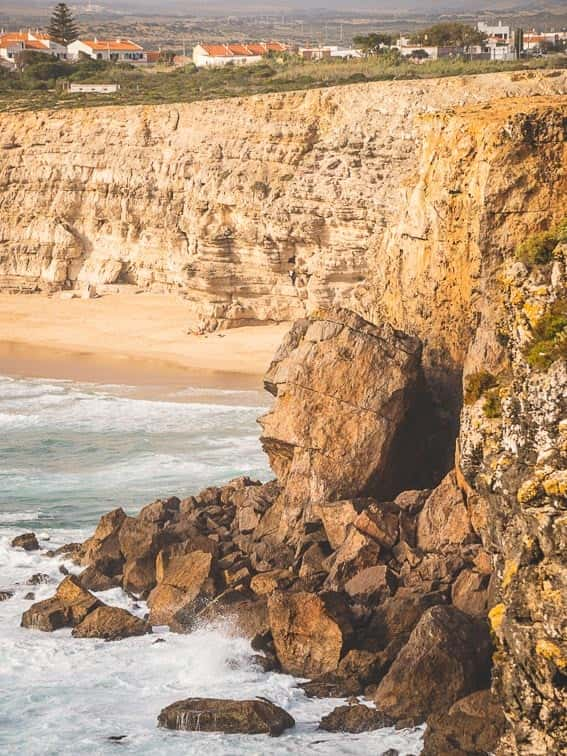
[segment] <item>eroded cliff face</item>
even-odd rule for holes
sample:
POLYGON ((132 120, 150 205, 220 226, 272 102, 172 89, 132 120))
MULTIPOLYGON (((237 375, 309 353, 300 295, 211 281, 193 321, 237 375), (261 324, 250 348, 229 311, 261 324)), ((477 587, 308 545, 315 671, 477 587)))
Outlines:
MULTIPOLYGON (((44 288, 121 282, 184 294, 195 315, 223 323, 294 319, 317 307, 341 304, 368 315, 380 300, 390 320, 422 323, 439 300, 455 302, 452 318, 439 324, 440 330, 459 320, 454 343, 460 343, 460 308, 466 309, 484 239, 491 239, 505 209, 530 195, 534 177, 528 174, 522 186, 517 166, 510 171, 502 144, 485 136, 479 121, 503 124, 515 113, 545 110, 544 97, 566 91, 566 74, 508 74, 414 82, 381 83, 183 105, 96 109, 3 115, 0 160, 0 286, 4 288, 44 288), (510 112, 453 109, 502 98, 529 98, 510 102, 510 112), (405 296, 409 287, 426 298, 421 311, 405 296), (371 278, 370 295, 361 298, 359 288, 371 278)), ((551 211, 538 192, 528 210, 540 209, 543 218, 551 211)), ((541 155, 551 182, 557 172, 552 158, 541 155)), ((513 242, 504 232, 499 244, 513 242)))
MULTIPOLYGON (((494 325, 506 345, 503 358, 488 382, 492 384, 463 409, 459 443, 459 464, 467 484, 474 490, 478 509, 483 512, 482 536, 485 546, 494 556, 496 591, 488 614, 497 646, 493 686, 505 709, 511 728, 498 753, 534 755, 564 752, 567 747, 567 650, 566 639, 567 605, 567 419, 567 367, 565 358, 552 359, 545 356, 551 342, 541 341, 542 323, 549 323, 558 356, 567 337, 567 245, 559 242, 549 263, 527 266, 517 260, 503 264, 497 279, 506 313, 502 320, 494 325)), ((479 373, 470 373, 469 380, 479 373)))

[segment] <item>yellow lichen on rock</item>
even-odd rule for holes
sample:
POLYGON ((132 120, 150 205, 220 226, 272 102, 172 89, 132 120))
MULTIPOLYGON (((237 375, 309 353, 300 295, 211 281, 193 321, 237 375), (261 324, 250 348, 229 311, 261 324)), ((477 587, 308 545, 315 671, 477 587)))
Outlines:
POLYGON ((567 657, 558 645, 548 640, 541 639, 537 641, 536 648, 537 653, 552 662, 561 669, 567 668, 567 657))

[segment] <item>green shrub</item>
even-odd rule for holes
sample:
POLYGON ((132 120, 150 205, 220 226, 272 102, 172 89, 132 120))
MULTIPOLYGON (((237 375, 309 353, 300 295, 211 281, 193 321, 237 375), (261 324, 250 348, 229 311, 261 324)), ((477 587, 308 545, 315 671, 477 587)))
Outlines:
POLYGON ((541 318, 533 330, 533 340, 526 348, 524 354, 529 365, 538 370, 546 370, 552 363, 561 358, 567 359, 567 300, 557 300, 551 307, 548 313, 541 318))
POLYGON ((567 241, 567 217, 556 226, 548 231, 536 233, 527 238, 524 242, 519 245, 516 251, 516 256, 525 264, 529 266, 546 264, 552 260, 554 250, 559 243, 567 241))
POLYGON ((487 395, 483 407, 484 416, 490 419, 501 417, 502 411, 501 400, 497 391, 490 391, 487 395))
POLYGON ((487 391, 497 385, 497 380, 495 376, 486 371, 478 371, 467 376, 464 397, 465 404, 469 405, 473 404, 487 391))

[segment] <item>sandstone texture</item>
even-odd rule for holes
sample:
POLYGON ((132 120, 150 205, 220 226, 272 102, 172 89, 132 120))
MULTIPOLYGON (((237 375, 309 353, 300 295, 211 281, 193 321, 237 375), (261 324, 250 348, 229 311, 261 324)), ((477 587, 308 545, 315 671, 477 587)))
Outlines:
POLYGON ((72 633, 73 637, 84 638, 94 637, 109 640, 119 640, 127 637, 143 635, 151 632, 151 626, 145 621, 136 617, 122 608, 105 606, 100 606, 86 616, 84 620, 73 629, 72 633))
POLYGON ((271 736, 279 736, 287 729, 295 726, 294 720, 285 710, 264 699, 238 701, 222 699, 190 698, 170 705, 163 709, 158 718, 158 724, 162 727, 177 730, 251 734, 267 734, 271 736))
POLYGON ((340 706, 324 717, 322 719, 319 725, 319 729, 335 732, 357 733, 380 729, 390 725, 391 721, 377 710, 361 704, 355 704, 350 706, 340 706))
POLYGON ((419 342, 394 329, 386 323, 374 327, 350 311, 335 308, 315 313, 309 318, 295 323, 276 354, 265 378, 265 387, 277 397, 273 409, 261 419, 263 445, 274 471, 285 490, 285 504, 282 524, 303 512, 308 505, 310 510, 326 502, 335 502, 349 495, 362 495, 370 486, 380 490, 381 481, 392 474, 390 469, 400 463, 392 454, 396 434, 403 425, 415 396, 420 374, 421 347, 419 342))

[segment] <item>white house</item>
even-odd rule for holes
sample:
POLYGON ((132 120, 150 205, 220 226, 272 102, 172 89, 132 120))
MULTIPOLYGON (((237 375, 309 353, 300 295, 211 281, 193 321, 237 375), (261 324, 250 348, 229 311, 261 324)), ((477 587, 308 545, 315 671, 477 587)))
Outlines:
POLYGON ((142 47, 136 43, 128 39, 121 38, 109 40, 100 40, 96 38, 93 40, 76 40, 67 47, 70 59, 77 60, 82 54, 95 60, 100 60, 143 64, 147 63, 147 57, 146 53, 142 47))
POLYGON ((463 48, 455 46, 433 46, 414 44, 411 43, 409 37, 400 37, 396 42, 395 46, 404 57, 412 58, 416 55, 417 51, 424 51, 427 55, 427 59, 434 60, 455 56, 463 53, 463 48))
POLYGON ((299 48, 299 56, 306 60, 342 59, 360 58, 364 57, 362 51, 352 48, 341 48, 338 46, 324 45, 326 46, 299 48))
POLYGON ((282 53, 287 50, 287 46, 278 42, 271 42, 265 43, 214 44, 209 45, 197 44, 193 50, 193 63, 198 67, 224 66, 228 64, 237 65, 244 65, 259 62, 262 58, 270 53, 282 53))
POLYGON ((511 31, 510 26, 502 24, 502 21, 499 21, 498 25, 490 25, 484 22, 478 22, 477 26, 477 30, 485 35, 488 39, 504 43, 509 43, 511 40, 511 31))
POLYGON ((41 32, 10 32, 0 34, 0 58, 9 62, 14 63, 18 54, 28 51, 43 53, 62 59, 67 59, 67 48, 54 41, 48 34, 41 32))

